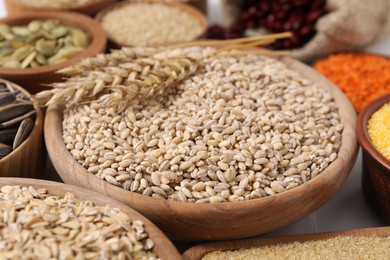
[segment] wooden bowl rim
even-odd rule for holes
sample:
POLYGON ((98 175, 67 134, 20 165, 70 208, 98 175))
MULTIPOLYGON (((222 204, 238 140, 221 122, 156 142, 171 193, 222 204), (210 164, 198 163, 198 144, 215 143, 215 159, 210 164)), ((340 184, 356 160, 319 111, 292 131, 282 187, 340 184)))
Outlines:
POLYGON ((356 129, 359 143, 366 152, 376 161, 390 172, 390 161, 383 156, 375 147, 372 142, 368 134, 368 128, 367 130, 368 121, 374 113, 381 107, 385 104, 390 102, 390 94, 382 96, 373 101, 362 110, 359 114, 356 125, 356 129))
POLYGON ((34 98, 32 96, 29 92, 19 85, 10 81, 0 78, 0 82, 8 83, 9 84, 14 88, 20 91, 33 103, 34 109, 36 112, 36 116, 33 129, 31 131, 28 137, 24 140, 22 144, 17 147, 17 148, 0 160, 0 164, 15 156, 19 153, 25 149, 25 147, 29 145, 31 139, 35 137, 33 133, 40 130, 39 128, 43 127, 43 120, 44 120, 42 111, 40 107, 34 102, 34 98))
POLYGON ((82 200, 87 200, 83 198, 88 195, 88 199, 99 206, 108 205, 112 208, 117 208, 129 216, 131 220, 140 220, 144 223, 145 229, 149 237, 151 238, 155 245, 152 251, 156 253, 161 252, 162 250, 166 251, 164 255, 170 259, 180 259, 180 256, 177 250, 173 244, 159 228, 147 218, 140 213, 128 206, 114 199, 103 194, 100 194, 94 191, 80 187, 63 183, 46 180, 27 178, 0 177, 0 187, 8 185, 15 186, 30 186, 44 188, 51 194, 61 196, 61 193, 71 192, 78 198, 82 200))
POLYGON ((26 5, 20 2, 20 0, 9 0, 11 1, 18 6, 23 8, 24 7, 30 9, 34 9, 34 12, 39 10, 40 11, 77 11, 77 9, 88 9, 96 6, 106 2, 108 1, 112 2, 115 0, 95 0, 91 2, 79 3, 74 4, 70 6, 64 7, 47 7, 43 6, 41 7, 26 5))
POLYGON ((35 68, 27 68, 23 69, 17 68, 8 68, 0 67, 0 75, 15 76, 23 75, 24 76, 49 73, 49 72, 53 72, 76 63, 81 59, 95 54, 104 50, 106 45, 107 37, 105 32, 98 22, 84 14, 67 11, 27 11, 22 14, 13 15, 2 19, 0 19, 0 23, 13 24, 26 24, 26 22, 35 19, 44 19, 42 20, 55 19, 59 20, 65 24, 71 24, 86 31, 91 36, 92 40, 88 47, 84 50, 65 61, 57 64, 43 66, 35 68))
POLYGON ((351 236, 355 237, 364 236, 373 236, 386 237, 390 236, 390 227, 379 227, 375 228, 369 228, 349 230, 335 231, 316 233, 286 235, 271 237, 267 237, 244 239, 226 241, 210 242, 196 245, 186 250, 182 255, 183 260, 194 260, 201 259, 208 253, 216 251, 231 251, 243 249, 247 249, 255 247, 259 247, 267 245, 286 244, 296 242, 323 240, 334 238, 340 236, 351 236))
MULTIPOLYGON (((59 103, 49 106, 46 116, 45 123, 45 140, 47 144, 54 143, 59 146, 62 152, 56 151, 49 144, 48 149, 49 157, 58 156, 62 156, 62 162, 64 162, 73 169, 66 174, 74 179, 81 172, 87 175, 88 181, 84 181, 91 187, 102 187, 105 191, 110 190, 110 195, 115 193, 115 197, 127 198, 132 197, 131 201, 144 201, 148 204, 157 206, 163 206, 165 202, 172 210, 185 211, 189 214, 203 211, 213 215, 215 209, 226 212, 240 210, 244 207, 249 209, 272 204, 282 200, 293 203, 297 198, 304 197, 306 193, 313 189, 319 188, 329 182, 328 178, 332 177, 332 180, 338 178, 345 180, 351 171, 340 174, 340 169, 343 169, 343 163, 357 159, 358 146, 355 129, 356 114, 350 102, 341 90, 323 76, 311 68, 298 61, 288 57, 278 58, 289 68, 301 74, 299 71, 291 68, 291 63, 309 69, 311 74, 315 73, 322 78, 323 84, 315 84, 328 92, 335 93, 339 101, 335 100, 338 108, 345 106, 340 115, 344 128, 342 135, 342 144, 339 151, 337 159, 330 164, 327 168, 314 178, 299 186, 287 191, 278 194, 245 201, 217 203, 194 203, 169 200, 164 200, 150 197, 123 189, 98 178, 93 174, 89 172, 85 169, 77 162, 66 148, 62 136, 63 103, 59 103), (61 135, 47 134, 47 133, 61 132, 61 135), (349 148, 353 148, 351 153, 348 152, 349 148), (346 121, 351 123, 346 125, 346 121)), ((335 98, 334 93, 331 97, 335 98)))
MULTIPOLYGON (((101 24, 103 17, 114 9, 121 8, 122 6, 129 5, 137 3, 162 4, 181 9, 197 19, 199 22, 202 28, 200 33, 191 40, 199 39, 206 34, 208 24, 206 16, 199 10, 187 4, 178 2, 162 2, 146 0, 142 1, 136 1, 126 0, 120 2, 114 3, 101 10, 96 14, 95 19, 101 24)), ((187 42, 189 41, 172 41, 170 42, 165 42, 150 44, 147 46, 159 46, 179 44, 180 43, 187 42)), ((109 41, 111 42, 114 47, 131 47, 132 45, 123 44, 114 40, 107 36, 109 41)))

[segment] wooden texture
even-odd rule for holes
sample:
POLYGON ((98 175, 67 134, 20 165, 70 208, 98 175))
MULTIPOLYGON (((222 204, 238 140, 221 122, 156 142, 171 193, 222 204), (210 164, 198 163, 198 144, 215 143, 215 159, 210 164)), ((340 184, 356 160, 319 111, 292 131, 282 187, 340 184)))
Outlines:
POLYGON ((59 19, 63 24, 77 27, 83 29, 91 36, 92 40, 90 44, 85 50, 66 61, 61 63, 34 68, 16 69, 0 67, 0 77, 15 82, 33 94, 48 88, 47 84, 60 81, 62 80, 62 75, 55 72, 58 70, 75 63, 83 58, 96 55, 97 53, 104 52, 105 50, 107 38, 105 33, 98 23, 90 17, 73 12, 55 11, 50 12, 37 11, 29 13, 24 13, 21 15, 9 17, 0 20, 0 23, 5 23, 11 25, 23 25, 34 19, 59 19))
POLYGON ((110 207, 119 209, 124 213, 128 215, 131 220, 139 220, 144 223, 146 231, 155 244, 153 251, 162 259, 170 259, 175 260, 181 258, 177 250, 165 235, 151 222, 146 218, 134 210, 115 200, 104 195, 85 189, 78 187, 55 182, 35 179, 13 178, 0 178, 0 186, 11 185, 28 186, 32 186, 36 188, 45 188, 51 195, 64 196, 68 192, 72 193, 79 199, 91 201, 100 206, 110 205, 110 207))
POLYGON ((122 189, 98 178, 88 172, 74 159, 66 148, 62 136, 62 127, 63 107, 59 104, 49 107, 46 115, 45 126, 45 139, 49 154, 54 166, 64 182, 88 188, 116 199, 132 207, 146 216, 164 231, 171 239, 191 241, 202 240, 222 240, 248 237, 272 231, 293 223, 306 216, 322 205, 334 194, 350 173, 356 159, 358 149, 355 130, 355 124, 356 114, 351 104, 341 91, 326 79, 309 67, 299 62, 286 57, 281 59, 290 68, 301 73, 305 77, 316 83, 322 88, 328 90, 334 98, 338 105, 344 129, 342 136, 342 145, 340 149, 338 158, 332 163, 319 175, 306 183, 288 191, 272 196, 241 202, 232 202, 212 204, 198 204, 156 199, 122 189))
MULTIPOLYGON (((42 172, 46 159, 46 150, 44 149, 43 136, 43 115, 41 110, 35 103, 34 108, 36 112, 36 118, 34 126, 28 138, 18 147, 4 158, 0 160, 0 177, 29 177, 33 178, 40 177, 40 172, 42 172)), ((13 88, 20 90, 24 95, 31 99, 32 99, 31 94, 16 84, 9 82, 11 84, 13 88)), ((4 83, 9 81, 4 80, 0 80, 4 83)))
POLYGON ((48 11, 72 11, 82 13, 91 16, 95 15, 98 11, 102 9, 115 2, 115 0, 100 0, 93 2, 81 4, 75 4, 70 7, 62 8, 35 7, 31 6, 27 6, 22 3, 18 0, 4 0, 5 5, 8 15, 17 15, 22 14, 25 12, 48 11))
POLYGON ((274 245, 280 243, 287 244, 285 243, 302 242, 316 240, 323 240, 333 238, 339 236, 366 236, 373 237, 371 236, 385 237, 390 236, 390 227, 382 227, 378 228, 373 228, 353 230, 319 233, 306 234, 298 235, 264 238, 260 238, 241 240, 217 242, 202 244, 193 247, 187 250, 182 256, 183 260, 200 260, 208 253, 221 250, 222 251, 230 251, 242 249, 246 249, 268 245, 274 245))
MULTIPOLYGON (((162 3, 164 4, 181 9, 184 12, 186 12, 195 17, 199 22, 202 28, 201 32, 196 36, 193 40, 201 39, 205 37, 208 25, 206 16, 197 9, 193 7, 186 4, 178 3, 173 3, 162 3)), ((96 16, 96 20, 100 23, 104 15, 105 15, 112 10, 127 5, 132 4, 131 0, 124 1, 115 3, 100 11, 96 16)), ((131 46, 118 42, 112 39, 108 35, 108 46, 111 48, 132 47, 131 46)), ((158 44, 154 44, 151 46, 163 46, 173 44, 184 43, 181 41, 179 42, 162 42, 158 44)), ((145 0, 144 2, 157 2, 154 0, 145 0)))
POLYGON ((390 224, 390 161, 385 158, 373 145, 370 140, 367 129, 368 121, 371 117, 373 113, 386 103, 390 102, 390 95, 386 95, 376 100, 365 108, 359 115, 357 120, 356 129, 359 142, 363 149, 363 171, 362 180, 364 194, 372 208, 383 218, 390 224))

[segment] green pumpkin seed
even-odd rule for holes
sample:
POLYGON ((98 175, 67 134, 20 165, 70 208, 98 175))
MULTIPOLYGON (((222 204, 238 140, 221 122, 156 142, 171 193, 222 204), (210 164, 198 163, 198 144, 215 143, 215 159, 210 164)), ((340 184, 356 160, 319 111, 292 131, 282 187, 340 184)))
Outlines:
POLYGON ((56 46, 56 42, 51 40, 47 40, 41 39, 36 43, 35 48, 35 50, 47 57, 53 55, 56 46))
POLYGON ((32 52, 33 52, 34 48, 31 46, 27 45, 27 46, 22 47, 18 49, 13 53, 11 57, 18 61, 22 61, 24 59, 32 52))
POLYGON ((82 30, 78 29, 74 29, 73 31, 72 29, 73 43, 76 45, 74 46, 84 47, 84 48, 88 46, 88 41, 89 43, 88 37, 82 30))
POLYGON ((15 26, 11 28, 12 33, 13 33, 20 36, 27 37, 31 33, 28 28, 19 26, 15 26))
POLYGON ((34 59, 37 53, 37 52, 34 51, 28 55, 23 61, 21 64, 21 68, 25 68, 29 66, 30 64, 34 59))
POLYGON ((3 64, 2 62, 2 66, 6 68, 21 68, 21 63, 17 60, 6 60, 6 62, 5 60, 3 64))
POLYGON ((36 56, 35 57, 35 62, 39 63, 38 64, 38 66, 41 65, 47 64, 47 59, 42 54, 37 52, 36 56))
POLYGON ((85 49, 81 47, 64 47, 64 48, 59 50, 56 55, 48 59, 49 64, 56 64, 63 61, 68 59, 68 58, 77 54, 83 51, 85 49))
POLYGON ((68 32, 68 28, 67 28, 63 26, 58 26, 60 27, 57 27, 50 32, 50 35, 55 39, 65 36, 68 32))
POLYGON ((5 36, 11 33, 10 25, 9 27, 7 24, 0 24, 0 35, 5 38, 7 37, 5 36))
POLYGON ((37 32, 41 29, 42 23, 42 21, 34 20, 30 22, 27 27, 28 27, 28 28, 32 33, 37 32))

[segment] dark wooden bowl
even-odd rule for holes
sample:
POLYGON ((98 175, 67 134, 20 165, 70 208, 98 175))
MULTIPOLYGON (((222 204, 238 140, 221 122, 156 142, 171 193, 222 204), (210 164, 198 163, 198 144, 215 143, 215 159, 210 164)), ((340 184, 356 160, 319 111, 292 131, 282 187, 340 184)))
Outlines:
POLYGON ((115 2, 115 0, 98 0, 94 2, 87 3, 81 4, 75 4, 71 6, 64 8, 57 8, 41 7, 27 6, 17 0, 4 0, 5 6, 7 10, 8 15, 15 15, 22 14, 26 12, 47 11, 70 11, 82 13, 91 16, 95 15, 99 11, 109 5, 115 2))
POLYGON ((0 187, 8 185, 17 186, 32 186, 36 188, 44 188, 52 195, 63 196, 68 192, 73 193, 77 198, 94 202, 95 205, 102 206, 109 205, 114 208, 120 209, 124 213, 132 220, 139 220, 144 223, 146 232, 155 244, 153 251, 155 253, 162 259, 174 259, 172 260, 180 259, 180 256, 177 250, 168 238, 151 222, 146 218, 134 210, 115 200, 104 195, 85 189, 78 187, 57 182, 43 180, 19 178, 0 178, 0 187))
POLYGON ((383 104, 390 102, 390 95, 386 95, 376 100, 366 107, 359 115, 357 121, 356 128, 359 142, 363 150, 363 169, 362 182, 364 194, 368 202, 376 212, 386 220, 390 225, 390 161, 385 158, 373 145, 369 137, 367 129, 367 124, 373 113, 377 111, 383 104))
MULTIPOLYGON (((205 37, 207 29, 207 20, 206 16, 194 7, 184 4, 176 2, 164 2, 161 4, 164 4, 175 7, 180 9, 184 12, 186 12, 196 18, 199 22, 202 28, 201 32, 196 36, 195 36, 193 40, 201 39, 205 37)), ((105 15, 111 11, 111 10, 119 8, 123 6, 130 5, 135 2, 130 0, 126 0, 118 3, 115 3, 100 11, 96 16, 96 20, 100 23, 105 15)), ((114 40, 108 36, 108 46, 111 48, 132 47, 124 43, 118 42, 114 40)), ((157 44, 153 44, 153 46, 160 46, 171 45, 181 43, 184 41, 177 41, 175 42, 162 42, 157 44)), ((145 0, 145 2, 160 2, 155 0, 145 0)))
MULTIPOLYGON (((185 260, 200 260, 208 253, 216 251, 233 251, 243 249, 248 249, 250 248, 271 245, 310 241, 323 240, 334 238, 340 236, 349 236, 356 237, 360 236, 369 237, 386 237, 390 236, 390 227, 381 227, 379 228, 372 228, 352 230, 318 233, 294 235, 289 236, 269 237, 230 241, 218 242, 214 242, 197 245, 187 250, 181 257, 185 260)), ((325 255, 318 257, 326 257, 325 255)))
POLYGON ((49 107, 46 114, 45 127, 45 139, 49 155, 55 168, 65 183, 81 186, 112 197, 130 206, 143 214, 163 230, 171 239, 191 241, 202 240, 222 240, 248 237, 272 231, 295 222, 311 213, 326 202, 333 195, 348 176, 356 160, 358 148, 355 128, 356 114, 351 104, 340 90, 317 72, 302 63, 287 57, 279 59, 290 68, 329 92, 335 100, 340 112, 341 121, 344 126, 342 137, 342 143, 337 159, 333 162, 320 174, 306 183, 288 191, 271 196, 240 202, 231 202, 211 204, 189 203, 152 198, 117 187, 97 177, 82 167, 72 156, 65 146, 62 134, 62 125, 64 105, 56 104, 49 107))
POLYGON ((82 52, 61 63, 34 68, 16 69, 0 67, 0 77, 14 82, 20 85, 31 93, 33 94, 49 88, 47 84, 60 81, 62 80, 62 75, 55 72, 79 61, 83 58, 96 55, 97 53, 104 52, 107 38, 105 32, 95 20, 85 15, 73 12, 57 11, 46 12, 42 11, 36 11, 29 13, 25 13, 21 15, 9 17, 0 20, 0 23, 5 23, 11 25, 20 25, 25 24, 34 19, 58 19, 64 24, 74 26, 83 29, 91 36, 92 40, 89 46, 82 52))
MULTIPOLYGON (((35 123, 27 139, 18 147, 9 154, 0 160, 0 177, 22 177, 37 178, 41 177, 40 173, 42 172, 47 156, 44 146, 43 135, 43 114, 40 107, 35 104, 34 108, 36 112, 35 123)), ((0 82, 6 82, 16 89, 22 92, 27 97, 32 100, 31 94, 21 87, 11 82, 1 79, 0 82)))

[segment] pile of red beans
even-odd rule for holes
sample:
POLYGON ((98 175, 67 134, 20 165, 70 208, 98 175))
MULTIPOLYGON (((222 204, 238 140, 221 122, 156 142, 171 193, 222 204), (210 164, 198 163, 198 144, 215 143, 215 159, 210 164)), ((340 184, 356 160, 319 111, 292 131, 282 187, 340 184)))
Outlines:
POLYGON ((322 16, 327 13, 326 6, 326 0, 244 0, 241 8, 242 12, 240 18, 228 28, 225 29, 217 25, 211 26, 208 31, 208 38, 213 39, 228 39, 244 37, 246 29, 252 29, 262 27, 271 33, 275 33, 289 31, 293 34, 291 38, 279 41, 268 47, 275 49, 288 49, 299 48, 309 41, 315 35, 316 31, 315 25, 318 19, 322 16))

